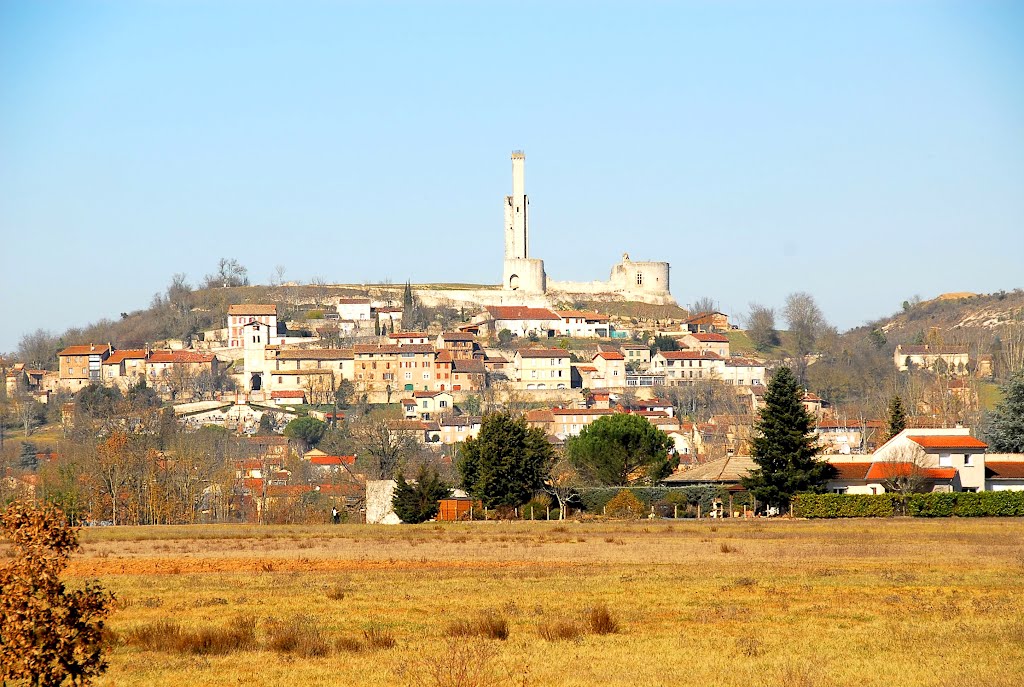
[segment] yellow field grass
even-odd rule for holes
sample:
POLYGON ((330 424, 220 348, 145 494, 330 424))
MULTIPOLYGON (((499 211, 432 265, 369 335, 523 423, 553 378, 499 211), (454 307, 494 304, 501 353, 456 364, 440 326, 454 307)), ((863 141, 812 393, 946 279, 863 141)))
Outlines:
POLYGON ((97 576, 120 599, 109 623, 117 637, 103 685, 557 685, 876 686, 1017 685, 1024 674, 1024 526, 1015 520, 890 520, 875 521, 484 523, 387 527, 347 526, 97 528, 82 532, 83 552, 71 562, 72 581, 97 576), (255 618, 257 646, 220 655, 195 654, 158 638, 143 646, 138 637, 170 619, 185 632, 223 628, 242 617, 255 618), (588 632, 589 610, 604 604, 618 623, 617 633, 588 632), (305 627, 319 643, 312 656, 284 648, 305 627), (477 638, 472 628, 507 622, 508 640, 477 638), (365 631, 395 638, 394 648, 370 647, 365 631))

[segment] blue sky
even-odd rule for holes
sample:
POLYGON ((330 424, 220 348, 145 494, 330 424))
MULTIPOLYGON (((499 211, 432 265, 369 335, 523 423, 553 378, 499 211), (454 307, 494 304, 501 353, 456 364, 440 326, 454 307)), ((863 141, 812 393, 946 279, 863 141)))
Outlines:
POLYGON ((148 2, 0 2, 0 351, 14 349, 21 335, 40 326, 55 331, 142 307, 180 271, 198 282, 223 255, 241 260, 255 282, 266 282, 279 263, 291 279, 497 282, 501 276, 502 197, 510 191, 510 150, 526 150, 533 256, 543 257, 553 279, 603 279, 621 254, 672 262, 673 293, 682 304, 710 295, 729 313, 743 313, 751 300, 778 307, 790 291, 812 292, 831 321, 843 329, 896 310, 905 298, 954 291, 990 291, 1024 286, 1024 2, 870 2, 492 3, 148 2))

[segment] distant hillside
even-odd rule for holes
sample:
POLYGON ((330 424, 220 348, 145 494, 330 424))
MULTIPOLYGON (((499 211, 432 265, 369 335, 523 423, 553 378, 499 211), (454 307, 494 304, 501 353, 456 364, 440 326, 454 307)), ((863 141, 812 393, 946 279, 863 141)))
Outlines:
POLYGON ((941 295, 931 300, 914 303, 906 302, 903 311, 892 316, 875 321, 870 327, 884 332, 888 338, 912 338, 933 328, 953 334, 957 330, 986 330, 993 332, 1010 325, 1024 323, 1024 290, 1018 288, 1010 292, 1000 292, 992 294, 953 293, 941 295))

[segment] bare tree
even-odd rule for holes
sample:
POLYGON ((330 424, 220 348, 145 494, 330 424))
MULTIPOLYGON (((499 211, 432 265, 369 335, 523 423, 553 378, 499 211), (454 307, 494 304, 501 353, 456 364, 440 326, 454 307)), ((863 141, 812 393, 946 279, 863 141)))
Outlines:
POLYGON ((46 330, 40 328, 23 336, 19 342, 17 352, 17 356, 20 361, 31 367, 51 370, 57 368, 57 354, 61 346, 61 341, 59 337, 46 330))
POLYGON ((217 271, 206 276, 205 281, 205 288, 249 286, 248 269, 235 259, 221 258, 218 263, 217 271))
POLYGON ((748 335, 759 351, 766 351, 779 344, 779 336, 776 329, 774 309, 752 302, 749 306, 749 313, 747 319, 747 327, 748 335))
POLYGON ((568 502, 580 483, 579 474, 563 454, 552 467, 549 478, 545 483, 545 490, 557 500, 559 508, 559 519, 564 520, 567 515, 568 502))
POLYGON ((827 323, 822 312, 811 295, 805 292, 791 293, 787 298, 784 313, 790 331, 793 337, 793 350, 796 360, 796 368, 794 372, 801 383, 805 382, 808 361, 807 356, 815 350, 816 343, 827 327, 827 323))
POLYGON ((388 419, 383 417, 368 417, 352 422, 352 436, 359 453, 369 457, 369 467, 371 476, 375 479, 391 479, 407 457, 409 457, 419 447, 412 431, 401 429, 393 429, 388 419))
POLYGON ((698 298, 688 306, 689 307, 691 314, 706 312, 713 312, 717 311, 717 303, 710 297, 705 296, 698 298))

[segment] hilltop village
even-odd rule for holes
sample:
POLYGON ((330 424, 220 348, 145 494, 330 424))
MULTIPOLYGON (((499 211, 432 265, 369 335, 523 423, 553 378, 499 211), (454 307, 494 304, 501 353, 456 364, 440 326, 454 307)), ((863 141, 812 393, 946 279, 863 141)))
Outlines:
MULTIPOLYGON (((118 520, 117 502, 135 503, 132 517, 141 522, 157 518, 141 504, 154 479, 176 485, 180 434, 202 436, 220 455, 177 501, 178 516, 193 520, 292 518, 301 504, 322 512, 330 501, 353 517, 386 518, 370 509, 369 484, 391 478, 399 464, 439 464, 450 478, 460 445, 478 434, 488 411, 512 411, 543 432, 556 450, 602 416, 636 414, 669 438, 672 472, 657 481, 662 486, 701 486, 737 492, 740 479, 755 468, 750 457, 752 433, 773 369, 784 364, 801 370, 802 380, 825 366, 820 348, 779 353, 778 344, 754 345, 754 324, 745 328, 712 307, 687 311, 677 306, 670 291, 668 263, 622 259, 605 282, 561 282, 548 279, 543 260, 531 256, 523 153, 512 153, 512 194, 504 198, 504 255, 501 284, 488 287, 347 288, 341 296, 325 290, 283 306, 274 302, 230 302, 221 322, 188 338, 126 345, 94 341, 67 342, 51 360, 5 360, 4 425, 24 429, 18 458, 7 460, 4 488, 13 492, 56 489, 45 467, 81 445, 85 433, 109 441, 111 436, 150 433, 158 437, 138 457, 135 476, 74 484, 86 494, 75 506, 93 518, 118 520), (305 417, 322 427, 311 435, 285 431, 305 417), (61 431, 33 439, 34 428, 47 424, 61 431), (214 441, 208 428, 224 433, 214 441)), ((841 404, 805 388, 802 403, 813 417, 820 455, 838 468, 829 489, 842 493, 885 493, 893 454, 914 455, 930 467, 925 480, 935 490, 979 490, 1024 487, 1024 459, 985 453, 986 443, 970 435, 979 415, 979 389, 993 377, 998 360, 991 347, 947 342, 934 330, 921 340, 896 343, 884 374, 901 375, 908 392, 909 428, 897 437, 886 437, 883 413, 862 403, 841 404)), ((83 473, 103 472, 103 450, 126 457, 101 443, 93 448, 83 473)), ((890 355, 883 330, 871 331, 873 355, 890 355)))

